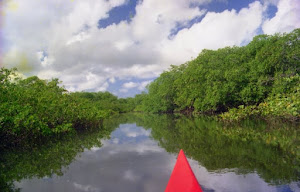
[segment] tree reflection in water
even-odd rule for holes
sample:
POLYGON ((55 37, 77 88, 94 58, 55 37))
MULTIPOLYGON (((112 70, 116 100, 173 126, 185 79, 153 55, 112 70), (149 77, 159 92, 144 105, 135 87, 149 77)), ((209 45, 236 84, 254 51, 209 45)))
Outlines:
POLYGON ((298 129, 286 124, 279 124, 276 126, 268 126, 264 121, 253 121, 249 120, 237 125, 225 125, 207 117, 189 117, 178 115, 153 115, 136 113, 116 116, 105 121, 101 129, 94 129, 90 131, 84 131, 65 136, 48 141, 41 145, 36 145, 32 148, 28 149, 18 149, 7 151, 1 151, 0 160, 1 171, 0 174, 0 181, 1 191, 18 191, 14 187, 14 181, 19 181, 23 179, 40 178, 63 175, 77 155, 85 150, 94 147, 101 147, 101 139, 105 138, 109 138, 111 131, 123 124, 128 123, 135 124, 146 129, 151 129, 151 137, 157 141, 160 146, 164 148, 167 152, 177 154, 180 148, 184 150, 187 156, 197 161, 200 165, 205 167, 210 172, 222 173, 230 171, 238 174, 255 173, 259 174, 261 178, 271 185, 280 185, 299 181, 299 159, 296 152, 299 146, 299 141, 297 135, 300 133, 298 129))

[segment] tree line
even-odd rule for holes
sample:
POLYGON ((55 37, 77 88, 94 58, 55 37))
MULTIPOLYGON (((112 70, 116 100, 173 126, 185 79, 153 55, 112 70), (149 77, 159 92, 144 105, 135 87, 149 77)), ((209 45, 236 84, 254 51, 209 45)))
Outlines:
POLYGON ((135 108, 136 111, 141 111, 158 113, 171 112, 187 112, 213 114, 220 114, 221 119, 226 120, 236 120, 245 118, 250 116, 273 117, 296 121, 300 119, 300 29, 296 29, 289 33, 270 35, 257 35, 248 45, 241 47, 227 47, 216 50, 203 50, 197 58, 178 66, 172 66, 169 70, 164 72, 147 87, 147 93, 139 94, 135 98, 138 104, 135 108))
POLYGON ((87 129, 94 127, 100 127, 104 118, 106 118, 114 114, 134 110, 129 107, 135 106, 124 99, 120 99, 108 92, 100 92, 96 93, 80 92, 70 93, 61 86, 59 79, 43 80, 35 76, 24 79, 20 78, 16 69, 10 69, 0 68, 0 137, 1 143, 0 147, 7 147, 27 141, 31 142, 45 138, 59 135, 78 130, 87 129))

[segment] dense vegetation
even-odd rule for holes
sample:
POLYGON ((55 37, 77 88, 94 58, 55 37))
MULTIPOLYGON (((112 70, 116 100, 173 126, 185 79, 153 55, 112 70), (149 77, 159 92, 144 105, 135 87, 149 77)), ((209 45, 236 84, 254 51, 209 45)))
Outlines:
POLYGON ((84 99, 87 100, 93 104, 98 110, 103 111, 108 111, 110 114, 115 113, 123 113, 133 111, 135 105, 134 102, 135 102, 134 98, 119 98, 109 92, 74 92, 69 94, 73 97, 84 99))
POLYGON ((179 111, 199 113, 218 113, 227 112, 220 116, 223 120, 229 120, 241 119, 253 115, 265 117, 278 117, 294 121, 299 120, 300 116, 300 29, 296 29, 289 34, 263 35, 256 36, 248 45, 241 47, 228 47, 216 50, 203 50, 197 58, 179 66, 172 66, 170 70, 163 73, 148 86, 148 93, 139 95, 137 100, 141 100, 136 108, 137 111, 156 112, 170 112, 179 111))
POLYGON ((69 132, 76 130, 89 128, 91 127, 100 126, 103 119, 114 113, 124 112, 128 110, 129 106, 126 99, 119 99, 115 96, 107 92, 89 93, 82 92, 74 93, 68 93, 64 88, 60 86, 58 79, 46 80, 42 80, 35 76, 24 79, 18 77, 16 70, 10 70, 3 68, 0 71, 0 138, 2 147, 12 145, 28 140, 32 141, 47 137, 69 132))

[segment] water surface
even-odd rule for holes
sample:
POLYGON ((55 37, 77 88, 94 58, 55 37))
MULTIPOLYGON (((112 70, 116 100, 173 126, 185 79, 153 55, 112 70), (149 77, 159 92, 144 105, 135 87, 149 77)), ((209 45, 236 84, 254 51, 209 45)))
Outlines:
MULTIPOLYGON (((296 159, 273 146, 256 140, 247 140, 229 136, 223 133, 222 129, 229 129, 212 120, 205 118, 191 118, 166 115, 152 115, 130 114, 116 117, 106 121, 104 125, 105 131, 98 130, 67 138, 61 141, 45 145, 29 151, 5 153, 2 160, 3 173, 9 186, 19 189, 24 192, 47 191, 72 191, 110 192, 120 191, 129 192, 138 191, 153 192, 164 191, 176 160, 177 153, 183 148, 198 180, 204 191, 300 191, 299 172, 299 165, 296 159)), ((249 123, 245 126, 253 129, 253 124, 257 131, 266 129, 265 124, 249 123)))

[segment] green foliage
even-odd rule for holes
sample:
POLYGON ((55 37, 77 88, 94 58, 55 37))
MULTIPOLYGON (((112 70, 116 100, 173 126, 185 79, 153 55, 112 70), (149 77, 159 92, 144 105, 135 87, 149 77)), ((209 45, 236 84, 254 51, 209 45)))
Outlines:
POLYGON ((297 121, 300 117, 300 77, 297 73, 295 76, 279 78, 275 80, 272 92, 269 97, 266 98, 264 102, 262 102, 258 105, 252 105, 244 107, 243 104, 237 108, 233 108, 226 112, 220 115, 221 119, 227 121, 235 121, 247 118, 251 116, 257 117, 261 117, 271 119, 278 118, 291 121, 297 121))
POLYGON ((184 66, 175 67, 177 66, 172 66, 171 71, 162 73, 159 78, 158 78, 151 83, 148 88, 148 96, 144 97, 143 106, 144 111, 151 112, 167 112, 172 111, 176 108, 176 104, 174 102, 175 91, 174 82, 180 75, 181 73, 181 68, 184 66))
POLYGON ((300 119, 300 79, 298 75, 298 85, 293 88, 291 92, 281 94, 279 93, 275 95, 268 97, 264 103, 260 103, 258 107, 259 111, 261 112, 261 116, 263 116, 270 117, 268 116, 276 117, 280 117, 285 119, 294 120, 300 119))
POLYGON ((105 102, 109 103, 112 99, 116 100, 117 98, 108 93, 96 94, 100 99, 97 100, 99 105, 95 106, 93 100, 82 97, 78 97, 77 94, 70 94, 62 87, 60 87, 58 79, 46 80, 42 80, 35 76, 24 79, 17 78, 16 74, 16 70, 10 70, 2 68, 0 71, 0 104, 0 136, 2 145, 7 146, 26 140, 33 140, 44 137, 70 132, 76 129, 86 128, 100 125, 103 119, 109 116, 110 113, 117 109, 110 106, 104 106, 105 102))
MULTIPOLYGON (((294 96, 295 90, 299 84, 300 64, 299 60, 300 52, 300 29, 296 29, 289 34, 263 35, 256 36, 248 45, 241 47, 226 47, 215 51, 211 50, 203 50, 197 58, 177 67, 173 66, 170 70, 165 72, 148 86, 148 94, 144 96, 144 100, 139 108, 144 111, 153 112, 190 111, 204 113, 208 112, 213 113, 218 113, 227 111, 233 109, 225 116, 234 119, 239 119, 238 116, 245 117, 248 115, 256 115, 264 114, 268 109, 261 107, 257 107, 261 103, 267 102, 272 106, 277 106, 278 102, 283 102, 284 97, 292 97, 287 99, 289 103, 293 106, 293 110, 287 113, 297 119, 299 116, 299 109, 296 101, 300 99, 298 95, 294 96), (234 116, 237 106, 242 106, 239 114, 234 116)), ((281 109, 277 108, 277 112, 267 114, 286 117, 286 112, 280 113, 281 109)))
POLYGON ((78 98, 82 98, 87 100, 95 105, 95 106, 98 110, 102 110, 109 111, 110 114, 121 113, 132 111, 133 111, 136 105, 135 102, 134 98, 125 98, 127 99, 122 98, 118 99, 118 97, 108 92, 74 92, 76 93, 71 93, 71 96, 78 98))
POLYGON ((138 94, 134 96, 136 97, 132 98, 133 104, 133 111, 138 112, 147 111, 144 109, 145 105, 144 102, 146 102, 146 97, 148 96, 144 91, 142 94, 138 94))

